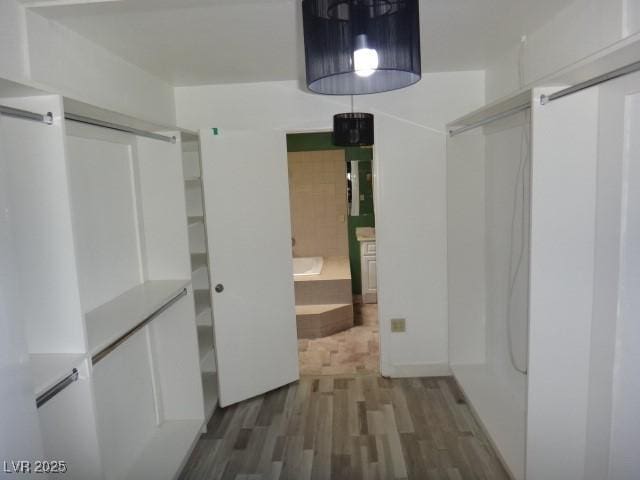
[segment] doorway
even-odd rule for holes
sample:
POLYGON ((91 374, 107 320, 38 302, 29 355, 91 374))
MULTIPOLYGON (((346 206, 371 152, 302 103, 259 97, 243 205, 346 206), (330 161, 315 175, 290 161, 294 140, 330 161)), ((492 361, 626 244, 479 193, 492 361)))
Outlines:
POLYGON ((356 147, 346 148, 334 146, 329 132, 287 134, 287 145, 292 241, 299 364, 301 375, 337 375, 370 374, 379 372, 379 342, 375 248, 375 216, 373 202, 372 148, 356 147))

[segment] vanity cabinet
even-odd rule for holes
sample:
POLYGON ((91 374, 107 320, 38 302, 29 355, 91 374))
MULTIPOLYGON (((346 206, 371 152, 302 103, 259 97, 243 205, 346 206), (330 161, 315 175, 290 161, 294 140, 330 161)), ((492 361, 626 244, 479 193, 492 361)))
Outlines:
POLYGON ((376 262, 376 244, 375 240, 360 241, 361 278, 362 298, 363 303, 377 303, 377 285, 376 262))

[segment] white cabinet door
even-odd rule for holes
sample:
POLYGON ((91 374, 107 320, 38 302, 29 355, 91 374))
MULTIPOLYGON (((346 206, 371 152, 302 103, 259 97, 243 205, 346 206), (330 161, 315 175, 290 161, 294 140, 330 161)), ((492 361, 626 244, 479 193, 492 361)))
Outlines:
POLYGON ((370 241, 361 243, 361 277, 362 299, 363 303, 377 303, 377 279, 376 246, 375 242, 370 241))
POLYGON ((377 291, 376 261, 376 256, 366 256, 365 259, 366 263, 368 286, 367 293, 376 293, 377 291))
POLYGON ((222 131, 217 135, 207 128, 201 131, 202 171, 212 286, 220 290, 213 293, 213 313, 220 392, 220 403, 223 407, 269 391, 298 379, 297 335, 293 284, 286 138, 284 132, 262 131, 222 131))

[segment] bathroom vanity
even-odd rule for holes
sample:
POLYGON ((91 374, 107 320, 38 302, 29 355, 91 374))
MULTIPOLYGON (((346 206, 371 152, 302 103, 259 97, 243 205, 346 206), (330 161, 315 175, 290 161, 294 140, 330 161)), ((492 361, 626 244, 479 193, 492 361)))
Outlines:
POLYGON ((361 282, 362 299, 363 303, 377 303, 377 287, 376 264, 376 247, 375 228, 369 227, 361 227, 356 229, 356 237, 360 244, 361 282))

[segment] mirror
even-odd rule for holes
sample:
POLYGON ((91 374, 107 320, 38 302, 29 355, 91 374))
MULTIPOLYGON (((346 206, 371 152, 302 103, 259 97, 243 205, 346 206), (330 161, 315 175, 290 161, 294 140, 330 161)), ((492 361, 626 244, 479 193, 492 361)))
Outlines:
POLYGON ((348 215, 351 217, 369 216, 373 217, 374 213, 373 196, 373 185, 372 164, 371 160, 351 160, 347 162, 347 185, 348 207, 348 215))

